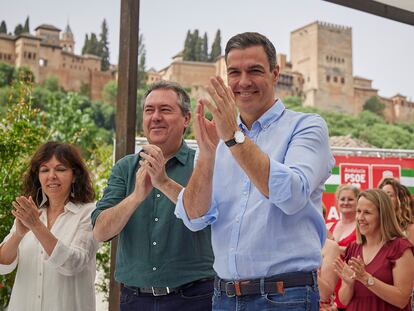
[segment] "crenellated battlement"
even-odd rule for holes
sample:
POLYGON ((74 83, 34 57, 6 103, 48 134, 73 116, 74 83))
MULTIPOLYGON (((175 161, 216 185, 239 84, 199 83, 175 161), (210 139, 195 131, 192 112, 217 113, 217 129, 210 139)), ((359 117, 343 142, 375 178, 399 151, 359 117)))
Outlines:
POLYGON ((340 25, 326 22, 322 21, 317 21, 318 25, 322 28, 329 30, 331 30, 343 32, 352 32, 352 28, 348 26, 340 25))

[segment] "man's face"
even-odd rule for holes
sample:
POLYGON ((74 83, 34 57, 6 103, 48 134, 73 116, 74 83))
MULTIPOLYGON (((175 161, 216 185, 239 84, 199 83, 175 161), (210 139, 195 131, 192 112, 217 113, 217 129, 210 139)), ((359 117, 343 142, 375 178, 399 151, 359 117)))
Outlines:
POLYGON ((178 103, 179 99, 177 94, 174 91, 165 89, 159 89, 151 92, 147 97, 144 105, 143 116, 143 128, 144 134, 150 143, 162 147, 163 145, 170 144, 174 145, 180 143, 185 129, 188 125, 190 120, 190 113, 183 115, 178 103))
POLYGON ((271 107, 275 99, 275 87, 279 73, 279 68, 277 65, 271 72, 268 59, 262 46, 253 46, 243 49, 231 49, 227 57, 227 67, 228 83, 235 95, 236 103, 240 110, 241 116, 247 116, 248 118, 256 120, 271 107))

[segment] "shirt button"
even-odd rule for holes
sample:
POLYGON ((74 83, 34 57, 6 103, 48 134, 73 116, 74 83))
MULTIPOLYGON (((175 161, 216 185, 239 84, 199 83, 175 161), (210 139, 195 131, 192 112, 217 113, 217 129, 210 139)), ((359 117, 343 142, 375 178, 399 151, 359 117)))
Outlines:
POLYGON ((159 222, 157 221, 160 219, 156 218, 154 220, 155 222, 159 222))
POLYGON ((243 195, 247 195, 247 192, 245 191, 244 190, 243 195))
POLYGON ((239 223, 239 217, 237 217, 236 220, 237 223, 239 223))
POLYGON ((42 276, 42 273, 39 273, 39 276, 42 276))
POLYGON ((154 272, 155 271, 158 269, 155 267, 152 268, 154 272))
POLYGON ((39 300, 41 297, 39 294, 38 296, 39 300))
POLYGON ((159 198, 160 196, 160 194, 157 194, 156 197, 159 198))
POLYGON ((153 244, 154 246, 157 245, 157 242, 154 241, 153 244))

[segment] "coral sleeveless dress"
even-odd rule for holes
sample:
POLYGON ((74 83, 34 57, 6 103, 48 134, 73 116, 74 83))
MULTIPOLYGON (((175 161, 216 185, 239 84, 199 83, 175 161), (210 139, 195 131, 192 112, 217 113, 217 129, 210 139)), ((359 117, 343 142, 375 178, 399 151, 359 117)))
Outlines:
MULTIPOLYGON (((366 267, 366 271, 378 279, 388 284, 393 284, 392 270, 395 264, 396 260, 400 258, 407 249, 411 249, 414 254, 414 247, 406 238, 396 238, 393 240, 389 241, 385 244, 383 246, 372 260, 366 267)), ((347 311, 365 310, 386 311, 411 311, 411 306, 408 300, 405 308, 401 309, 388 303, 381 299, 373 293, 365 286, 357 280, 354 285, 354 292, 353 297, 350 303, 346 308, 347 311)), ((362 245, 359 245, 354 242, 348 246, 344 258, 346 262, 352 257, 363 256, 362 251, 362 245)))

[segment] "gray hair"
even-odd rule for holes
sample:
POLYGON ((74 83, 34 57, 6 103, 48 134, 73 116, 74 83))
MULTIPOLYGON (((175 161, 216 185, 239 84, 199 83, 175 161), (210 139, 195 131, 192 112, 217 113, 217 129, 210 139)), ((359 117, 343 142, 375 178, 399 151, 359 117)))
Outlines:
POLYGON ((274 46, 268 38, 261 34, 256 32, 247 32, 239 34, 234 36, 227 42, 225 50, 225 59, 227 63, 227 59, 229 52, 233 49, 243 49, 254 46, 262 46, 265 52, 270 66, 270 70, 274 69, 277 63, 276 58, 276 50, 274 46))
POLYGON ((177 94, 178 98, 178 104, 183 115, 185 115, 191 111, 190 98, 189 96, 182 86, 177 83, 169 81, 164 80, 160 80, 150 85, 148 89, 145 93, 142 102, 142 106, 144 107, 146 99, 151 92, 155 90, 165 89, 166 90, 171 90, 175 92, 177 94))

